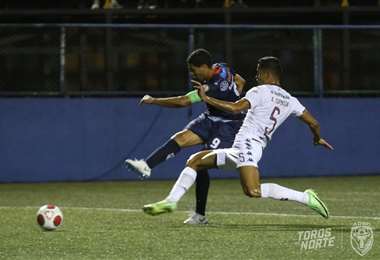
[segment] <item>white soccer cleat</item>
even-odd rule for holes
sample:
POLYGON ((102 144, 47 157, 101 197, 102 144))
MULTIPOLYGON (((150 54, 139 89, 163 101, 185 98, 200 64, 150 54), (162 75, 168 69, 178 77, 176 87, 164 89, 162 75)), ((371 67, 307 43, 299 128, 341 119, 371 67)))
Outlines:
POLYGON ((184 224, 195 225, 203 225, 208 224, 208 221, 206 217, 197 213, 193 213, 190 217, 183 222, 184 224))
POLYGON ((144 160, 136 160, 138 159, 133 160, 131 159, 127 159, 125 162, 126 167, 129 169, 134 171, 135 172, 143 178, 149 178, 151 174, 151 169, 144 160))

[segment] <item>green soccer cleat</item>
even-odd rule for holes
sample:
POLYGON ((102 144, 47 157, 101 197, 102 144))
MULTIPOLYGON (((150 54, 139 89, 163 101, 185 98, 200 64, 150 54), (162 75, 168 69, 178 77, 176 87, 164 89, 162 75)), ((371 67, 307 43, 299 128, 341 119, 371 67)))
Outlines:
POLYGON ((169 213, 173 212, 176 208, 176 203, 174 202, 169 202, 165 200, 163 200, 155 203, 144 205, 143 209, 144 213, 148 214, 153 216, 165 213, 169 213))
POLYGON ((315 191, 311 189, 308 189, 304 191, 308 194, 308 207, 315 211, 323 217, 327 219, 329 218, 329 212, 327 207, 319 197, 315 191))

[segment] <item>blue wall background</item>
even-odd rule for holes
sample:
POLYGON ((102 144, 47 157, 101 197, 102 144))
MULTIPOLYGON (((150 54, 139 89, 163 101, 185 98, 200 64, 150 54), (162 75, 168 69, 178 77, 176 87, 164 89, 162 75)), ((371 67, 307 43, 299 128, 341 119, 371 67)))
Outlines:
MULTIPOLYGON (((173 134, 184 127, 190 119, 188 109, 169 109, 152 106, 138 106, 137 98, 0 98, 0 182, 31 182, 56 181, 136 179, 136 176, 123 168, 119 162, 126 157, 144 157, 173 134)), ((312 98, 300 99, 318 119, 322 127, 322 135, 335 146, 335 151, 331 152, 312 145, 311 135, 306 126, 294 119, 288 120, 275 134, 272 142, 266 149, 260 165, 262 177, 353 175, 380 173, 380 99, 372 98, 328 98, 324 99, 312 98)), ((179 155, 154 169, 153 179, 167 179, 177 177, 189 155, 201 147, 184 150, 179 155)), ((212 176, 216 178, 238 177, 235 172, 216 171, 212 176)), ((203 103, 192 107, 192 119, 204 109, 203 103)))

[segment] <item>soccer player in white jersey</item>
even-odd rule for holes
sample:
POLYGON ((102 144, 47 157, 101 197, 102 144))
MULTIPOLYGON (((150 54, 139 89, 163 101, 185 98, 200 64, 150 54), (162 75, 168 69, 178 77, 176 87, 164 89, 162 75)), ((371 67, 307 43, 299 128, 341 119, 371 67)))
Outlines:
POLYGON ((249 110, 231 148, 200 152, 191 156, 182 172, 167 198, 156 203, 145 205, 143 209, 146 214, 155 215, 173 211, 176 207, 177 203, 194 182, 198 170, 212 168, 235 169, 239 170, 242 189, 247 196, 255 198, 270 198, 280 200, 289 200, 301 203, 314 210, 325 218, 329 218, 329 212, 326 206, 313 190, 309 189, 301 192, 272 183, 260 183, 260 177, 258 169, 258 164, 261 158, 263 150, 271 139, 273 134, 284 121, 292 114, 308 125, 313 135, 314 144, 333 150, 332 146, 320 136, 320 127, 317 121, 296 98, 292 96, 280 86, 280 82, 282 69, 279 60, 274 57, 264 57, 258 60, 256 79, 260 85, 248 91, 246 96, 235 102, 227 102, 206 96, 206 85, 199 86, 199 93, 204 102, 221 110, 232 112, 237 112, 249 110))

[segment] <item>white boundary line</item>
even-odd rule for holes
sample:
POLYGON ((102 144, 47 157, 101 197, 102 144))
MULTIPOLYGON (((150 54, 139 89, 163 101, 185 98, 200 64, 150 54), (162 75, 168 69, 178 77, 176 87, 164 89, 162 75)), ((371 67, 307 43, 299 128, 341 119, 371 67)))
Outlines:
MULTIPOLYGON (((225 215, 241 215, 264 216, 288 217, 314 218, 315 217, 321 217, 317 215, 295 214, 278 213, 254 212, 236 212, 230 211, 232 212, 218 211, 209 211, 208 214, 225 215)), ((142 213, 142 209, 131 209, 125 208, 127 209, 115 208, 101 208, 79 207, 62 207, 62 209, 82 210, 86 210, 103 211, 120 212, 135 213, 142 213)), ((380 220, 380 217, 366 216, 330 216, 331 219, 351 219, 376 220, 380 220)), ((0 210, 15 209, 34 209, 38 210, 39 206, 12 207, 10 206, 0 206, 0 210)), ((179 210, 175 212, 184 213, 189 213, 189 211, 179 210)))

